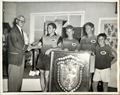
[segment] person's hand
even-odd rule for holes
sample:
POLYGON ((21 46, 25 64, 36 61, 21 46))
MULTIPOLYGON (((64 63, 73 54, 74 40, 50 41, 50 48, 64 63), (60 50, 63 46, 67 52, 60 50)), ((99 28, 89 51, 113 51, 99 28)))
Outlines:
POLYGON ((110 41, 109 40, 105 40, 105 43, 110 46, 110 41))
POLYGON ((93 51, 86 51, 93 56, 95 55, 93 51))
POLYGON ((27 50, 30 51, 32 49, 38 49, 42 47, 42 44, 40 43, 37 44, 33 46, 34 45, 28 45, 28 46, 27 50))
POLYGON ((38 48, 42 48, 42 43, 40 41, 37 45, 38 48))
POLYGON ((94 56, 95 55, 93 51, 87 51, 88 53, 94 56))
POLYGON ((29 43, 27 50, 28 51, 29 51, 33 48, 32 47, 29 43))
POLYGON ((69 51, 66 47, 64 50, 65 51, 69 51))
POLYGON ((93 52, 90 53, 92 54, 90 55, 95 56, 95 53, 93 52))
POLYGON ((53 49, 48 49, 45 53, 45 55, 49 55, 53 49))
POLYGON ((75 51, 76 52, 78 52, 77 48, 75 51))

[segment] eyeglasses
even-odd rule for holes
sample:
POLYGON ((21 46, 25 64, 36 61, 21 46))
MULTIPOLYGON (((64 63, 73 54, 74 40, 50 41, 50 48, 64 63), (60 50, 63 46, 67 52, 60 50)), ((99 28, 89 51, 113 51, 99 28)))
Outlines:
POLYGON ((18 20, 22 23, 25 23, 25 21, 18 19, 16 20, 18 20))

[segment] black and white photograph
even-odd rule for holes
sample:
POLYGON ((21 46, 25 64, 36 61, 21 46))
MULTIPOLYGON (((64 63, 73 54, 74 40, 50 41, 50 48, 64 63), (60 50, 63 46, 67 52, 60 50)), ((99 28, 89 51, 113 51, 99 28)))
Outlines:
POLYGON ((13 95, 24 93, 29 95, 32 94, 90 94, 109 94, 116 95, 120 94, 119 85, 120 87, 119 80, 119 67, 119 26, 119 0, 88 0, 66 1, 44 0, 46 1, 38 0, 33 1, 25 0, 15 0, 0 0, 1 9, 1 13, 0 28, 1 33, 0 37, 1 41, 1 46, 0 73, 0 91, 1 95, 9 94, 13 95))

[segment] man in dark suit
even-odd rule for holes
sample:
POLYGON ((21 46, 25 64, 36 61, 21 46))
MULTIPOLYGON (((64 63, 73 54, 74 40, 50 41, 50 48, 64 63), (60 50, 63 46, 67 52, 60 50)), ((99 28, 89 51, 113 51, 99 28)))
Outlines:
POLYGON ((8 61, 9 65, 8 72, 8 91, 11 92, 17 92, 21 91, 22 80, 23 76, 24 68, 25 56, 25 52, 27 47, 26 43, 27 44, 26 40, 27 38, 25 33, 22 29, 23 26, 25 22, 25 20, 24 16, 20 15, 17 17, 16 17, 14 26, 11 30, 8 36, 8 61))

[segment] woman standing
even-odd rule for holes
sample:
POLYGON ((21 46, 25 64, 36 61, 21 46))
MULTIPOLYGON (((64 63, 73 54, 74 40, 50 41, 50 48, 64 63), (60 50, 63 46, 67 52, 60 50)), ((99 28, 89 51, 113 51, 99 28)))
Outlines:
POLYGON ((80 45, 80 50, 85 50, 94 51, 96 44, 96 38, 94 34, 94 24, 90 22, 86 22, 88 23, 84 24, 83 29, 83 37, 81 38, 80 45))
POLYGON ((83 29, 83 37, 81 38, 80 45, 80 50, 86 51, 90 51, 91 52, 90 65, 90 74, 91 72, 90 77, 90 82, 89 80, 90 84, 90 92, 92 89, 92 85, 91 84, 94 72, 95 66, 94 68, 95 64, 95 54, 94 56, 95 48, 97 43, 96 42, 96 38, 94 34, 94 29, 95 31, 94 24, 90 22, 86 22, 88 23, 84 24, 83 29))
POLYGON ((43 92, 47 92, 48 90, 49 77, 50 65, 50 57, 51 51, 57 49, 58 47, 59 42, 60 40, 58 39, 62 38, 55 33, 56 29, 57 28, 55 23, 49 23, 47 26, 47 35, 45 35, 36 43, 39 44, 40 44, 41 52, 40 56, 39 57, 37 67, 40 71, 40 81, 42 89, 43 92))

